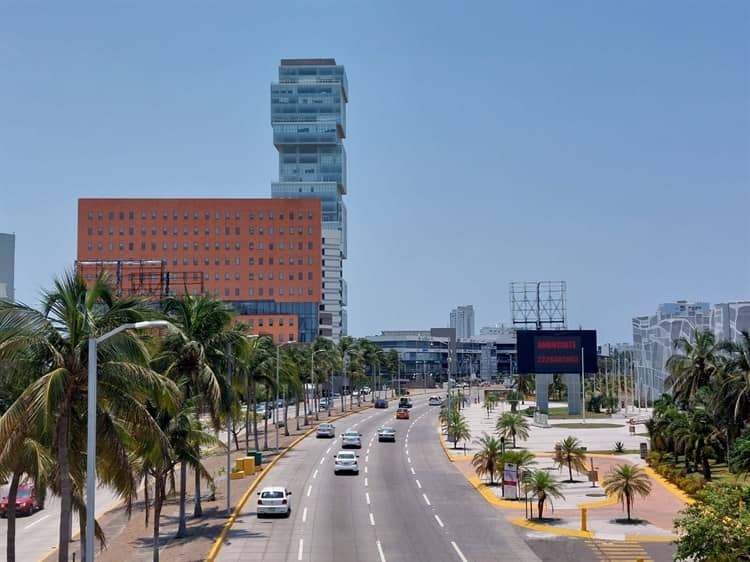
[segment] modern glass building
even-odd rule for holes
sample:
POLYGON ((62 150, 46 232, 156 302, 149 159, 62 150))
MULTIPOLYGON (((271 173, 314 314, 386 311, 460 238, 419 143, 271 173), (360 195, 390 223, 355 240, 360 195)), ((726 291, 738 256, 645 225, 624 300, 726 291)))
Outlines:
POLYGON ((346 333, 346 286, 343 276, 342 262, 347 256, 347 219, 343 197, 346 193, 346 155, 343 140, 346 136, 346 104, 348 100, 348 86, 344 66, 336 64, 335 59, 282 59, 279 68, 279 80, 271 85, 271 120, 274 144, 279 154, 279 181, 272 183, 272 198, 315 198, 322 201, 322 297, 320 315, 320 335, 336 339, 346 333))
POLYGON ((14 272, 15 250, 15 234, 10 234, 0 233, 0 299, 14 301, 14 272))

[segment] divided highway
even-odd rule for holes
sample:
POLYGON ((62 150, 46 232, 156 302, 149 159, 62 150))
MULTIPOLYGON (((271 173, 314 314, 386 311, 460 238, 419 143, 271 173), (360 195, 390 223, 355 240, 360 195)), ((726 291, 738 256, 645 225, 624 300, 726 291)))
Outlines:
POLYGON ((331 440, 317 439, 313 436, 302 441, 276 464, 259 487, 281 485, 293 491, 291 517, 284 519, 256 519, 256 497, 251 497, 231 531, 217 558, 223 562, 262 560, 268 562, 306 561, 325 562, 344 560, 370 562, 455 561, 462 562, 492 560, 535 561, 540 560, 526 544, 516 528, 511 525, 493 508, 480 499, 471 486, 446 460, 436 434, 438 408, 426 406, 426 398, 415 398, 410 420, 395 420, 395 406, 385 410, 369 410, 336 421, 337 438, 331 440), (359 475, 333 475, 333 455, 340 450, 340 433, 351 427, 363 433, 359 475), (396 443, 378 443, 377 428, 387 424, 397 429, 396 443))

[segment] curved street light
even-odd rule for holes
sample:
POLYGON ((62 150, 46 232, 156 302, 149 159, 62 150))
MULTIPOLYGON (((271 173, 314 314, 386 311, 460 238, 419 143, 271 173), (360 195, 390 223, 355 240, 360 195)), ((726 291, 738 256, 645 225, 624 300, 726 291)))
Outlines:
POLYGON ((97 346, 106 340, 128 329, 140 330, 154 328, 173 328, 172 324, 165 320, 153 320, 122 324, 101 336, 89 338, 88 345, 88 379, 87 384, 88 388, 87 407, 87 466, 86 489, 86 555, 88 560, 94 561, 95 517, 96 467, 96 432, 97 376, 97 346))

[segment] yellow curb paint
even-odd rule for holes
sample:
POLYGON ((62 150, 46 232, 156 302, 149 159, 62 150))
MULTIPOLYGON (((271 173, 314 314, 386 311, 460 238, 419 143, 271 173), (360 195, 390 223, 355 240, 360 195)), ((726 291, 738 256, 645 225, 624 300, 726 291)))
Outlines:
POLYGON ((541 524, 528 521, 525 518, 519 517, 510 520, 512 524, 532 530, 546 533, 579 538, 594 538, 594 533, 571 529, 541 524))
POLYGON ((472 485, 484 498, 487 502, 500 507, 515 509, 524 509, 525 505, 518 502, 514 502, 498 498, 493 492, 476 477, 469 477, 468 480, 472 485))
POLYGON ((625 539, 626 542, 665 542, 669 543, 678 540, 678 536, 672 536, 652 535, 648 535, 626 534, 625 539))
POLYGON ((438 427, 439 436, 439 440, 442 447, 447 457, 450 462, 454 462, 454 459, 450 453, 450 452, 443 438, 442 433, 438 427))
MULTIPOLYGON (((259 484, 272 468, 286 453, 300 442, 315 432, 317 428, 313 427, 296 439, 286 448, 282 451, 269 463, 264 468, 250 485, 238 503, 233 509, 231 515, 223 527, 220 535, 214 543, 206 559, 206 562, 215 562, 217 556, 229 532, 248 499, 259 484)), ((356 410, 344 413, 327 421, 335 421, 367 409, 372 406, 365 406, 356 410)))
POLYGON ((680 500, 689 505, 695 504, 696 500, 691 497, 656 472, 650 466, 644 466, 643 469, 650 477, 658 482, 676 497, 680 500))

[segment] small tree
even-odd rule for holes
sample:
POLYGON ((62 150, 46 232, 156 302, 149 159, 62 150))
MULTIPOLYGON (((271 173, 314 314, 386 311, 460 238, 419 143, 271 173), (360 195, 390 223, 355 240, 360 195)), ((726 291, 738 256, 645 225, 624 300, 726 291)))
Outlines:
POLYGON ((696 494, 698 501, 682 510, 679 518, 675 520, 675 526, 680 537, 674 559, 685 560, 708 560, 718 562, 732 562, 740 560, 747 560, 750 549, 750 535, 747 531, 750 526, 750 486, 740 486, 728 483, 711 483, 696 494))
POLYGON ((516 390, 512 390, 507 393, 506 399, 509 403, 511 407, 511 412, 514 413, 517 411, 518 402, 522 399, 522 395, 516 390))
POLYGON ((512 447, 516 448, 516 438, 523 440, 527 440, 529 436, 529 424, 523 415, 516 413, 510 413, 506 412, 499 417, 496 423, 496 430, 498 435, 507 439, 512 439, 512 447))
POLYGON ((451 410, 446 424, 447 436, 448 441, 453 442, 454 446, 453 448, 456 449, 459 440, 469 440, 471 436, 470 430, 465 418, 458 410, 451 410))
POLYGON ((586 459, 586 451, 578 439, 572 436, 569 436, 555 445, 555 455, 554 459, 556 464, 561 468, 567 465, 569 472, 569 478, 568 482, 573 482, 572 472, 573 468, 579 473, 587 470, 586 459))
POLYGON ((647 497, 651 491, 651 483, 648 477, 642 469, 629 464, 621 464, 611 468, 604 482, 604 489, 610 495, 615 495, 627 510, 627 521, 631 522, 631 511, 636 495, 643 497, 647 497))
POLYGON ((546 501, 551 498, 564 499, 564 496, 561 491, 561 485, 547 471, 541 470, 536 470, 528 474, 523 482, 523 486, 526 492, 536 496, 539 518, 541 521, 543 518, 543 511, 546 501))
POLYGON ((478 476, 482 477, 487 473, 490 477, 490 485, 494 485, 494 475, 502 465, 503 461, 500 441, 492 436, 484 433, 482 437, 474 442, 480 445, 480 450, 473 455, 472 463, 478 476))

